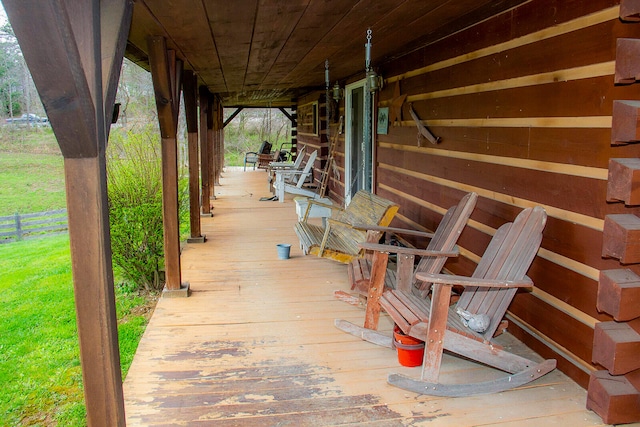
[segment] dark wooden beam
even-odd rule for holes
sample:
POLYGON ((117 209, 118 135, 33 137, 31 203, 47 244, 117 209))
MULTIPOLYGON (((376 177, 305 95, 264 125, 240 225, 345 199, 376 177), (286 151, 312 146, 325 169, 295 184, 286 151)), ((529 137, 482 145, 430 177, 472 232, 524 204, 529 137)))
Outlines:
POLYGON ((185 70, 183 74, 183 96, 185 104, 185 114, 187 130, 188 133, 198 133, 197 96, 197 76, 190 70, 185 70))
POLYGON ((293 124, 294 118, 283 108, 285 107, 280 107, 278 108, 293 124))
POLYGON ((209 200, 215 199, 215 180, 216 166, 215 159, 217 154, 216 151, 214 137, 214 124, 216 111, 215 110, 215 97, 210 92, 207 100, 209 105, 208 108, 209 113, 207 116, 207 136, 209 172, 208 178, 209 182, 209 200))
POLYGON ((133 6, 133 0, 127 0, 125 1, 106 1, 100 2, 101 16, 103 24, 101 28, 102 58, 103 82, 103 101, 105 108, 105 122, 107 125, 106 129, 108 138, 113 111, 113 107, 108 107, 114 105, 116 97, 118 84, 122 67, 122 61, 126 48, 126 44, 132 18, 133 6))
POLYGON ((104 156, 92 158, 65 158, 65 167, 70 245, 79 338, 87 419, 88 426, 124 426, 125 422, 117 328, 111 256, 111 242, 107 231, 109 222, 106 183, 106 165, 104 156))
POLYGON ((298 122, 297 106, 292 106, 291 123, 292 121, 291 130, 291 139, 292 153, 297 153, 297 120, 298 122))
POLYGON ((221 175, 224 165, 225 152, 224 135, 224 108, 222 98, 218 96, 219 108, 219 150, 220 154, 219 161, 219 166, 218 170, 219 172, 219 176, 221 175))
POLYGON ((205 240, 201 233, 200 208, 200 200, 199 196, 200 188, 199 178, 198 137, 197 96, 197 77, 190 69, 183 72, 183 81, 186 123, 187 124, 188 142, 189 185, 190 211, 190 243, 199 243, 205 240))
POLYGON ((224 162, 224 150, 223 146, 224 134, 224 123, 223 108, 220 96, 215 96, 215 109, 214 128, 215 158, 215 172, 214 181, 215 185, 219 185, 221 173, 224 162))
MULTIPOLYGON (((99 2, 93 2, 68 8, 54 0, 39 1, 33 0, 24 1, 10 0, 4 5, 22 49, 25 60, 30 69, 33 78, 63 154, 67 158, 96 157, 98 152, 96 121, 94 73, 101 71, 96 68, 96 56, 80 51, 78 40, 94 40, 93 30, 99 31, 96 25, 96 18, 99 14, 98 8, 99 2), (86 26, 73 28, 72 19, 85 21, 86 26)), ((84 43, 83 47, 90 50, 94 47, 93 43, 84 43)))
POLYGON ((211 209, 209 200, 210 190, 210 183, 208 178, 210 173, 209 156, 208 132, 207 130, 208 116, 210 115, 209 96, 209 92, 206 86, 200 86, 199 91, 200 121, 200 149, 201 187, 201 212, 203 216, 211 216, 211 209))
POLYGON ((243 107, 239 107, 226 119, 228 120, 224 121, 223 127, 226 127, 241 111, 245 108, 243 107))
MULTIPOLYGON (((168 294, 182 290, 181 276, 179 230, 178 207, 178 184, 177 139, 176 135, 181 83, 176 79, 182 75, 182 62, 175 59, 174 52, 166 50, 166 43, 163 37, 149 37, 149 59, 161 133, 163 201, 164 245, 165 275, 165 290, 168 294)), ((185 295, 189 293, 186 288, 185 295)))
POLYGON ((151 36, 147 38, 148 44, 150 68, 154 89, 160 129, 162 138, 170 138, 175 137, 177 128, 177 117, 176 104, 180 101, 175 99, 175 83, 171 83, 175 78, 175 74, 173 61, 170 61, 170 55, 174 58, 174 52, 169 52, 166 47, 166 42, 163 36, 151 36))
POLYGON ((88 426, 124 426, 125 422, 115 306, 107 198, 105 150, 117 84, 132 13, 132 2, 127 0, 103 2, 97 0, 74 3, 51 0, 11 0, 3 2, 64 157, 64 161, 71 255, 81 360, 88 426))

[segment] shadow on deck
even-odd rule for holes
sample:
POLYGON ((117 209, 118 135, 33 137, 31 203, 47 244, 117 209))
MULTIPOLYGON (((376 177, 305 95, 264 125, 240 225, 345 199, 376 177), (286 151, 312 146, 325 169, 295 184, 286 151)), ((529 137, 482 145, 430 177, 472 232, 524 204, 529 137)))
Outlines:
MULTIPOLYGON (((397 372, 418 377, 420 368, 404 368, 399 365, 395 352, 359 340, 334 328, 334 319, 340 318, 360 324, 364 317, 364 309, 334 298, 334 290, 348 291, 346 266, 329 260, 302 256, 293 227, 297 217, 291 197, 284 204, 258 199, 269 194, 265 171, 227 170, 216 188, 213 218, 202 218, 202 229, 208 240, 202 244, 187 244, 182 255, 182 281, 190 282, 192 293, 189 298, 164 298, 160 300, 140 344, 124 385, 127 422, 129 426, 207 425, 224 426, 315 426, 338 425, 413 426, 427 425, 450 426, 492 425, 507 426, 535 426, 555 424, 577 426, 602 425, 600 417, 585 409, 586 392, 557 370, 524 388, 493 395, 464 398, 442 398, 416 395, 388 385, 386 379, 388 373, 397 372), (290 260, 278 260, 276 247, 278 243, 292 243, 290 260)), ((445 355, 442 374, 463 381, 478 381, 494 374, 491 369, 445 355)), ((501 336, 502 343, 528 355, 529 350, 508 334, 501 336)), ((383 314, 380 328, 391 331, 391 322, 383 314)))

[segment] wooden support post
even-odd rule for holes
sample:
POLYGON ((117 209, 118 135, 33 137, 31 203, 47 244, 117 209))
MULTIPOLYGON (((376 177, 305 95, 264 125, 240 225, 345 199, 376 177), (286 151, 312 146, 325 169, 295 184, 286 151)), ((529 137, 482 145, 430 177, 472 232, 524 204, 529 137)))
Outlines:
POLYGON ((88 426, 124 426, 124 403, 121 378, 113 277, 111 266, 111 244, 108 231, 109 226, 105 158, 69 158, 64 161, 72 266, 83 378, 88 426))
POLYGON ((69 233, 80 352, 88 426, 125 426, 125 420, 116 318, 108 212, 105 151, 117 85, 133 9, 132 1, 101 2, 97 0, 69 3, 52 0, 4 0, 3 4, 22 50, 64 158, 69 233))
POLYGON ((220 179, 224 165, 224 152, 225 154, 224 145, 224 116, 223 105, 220 97, 218 96, 216 97, 217 103, 217 119, 216 123, 217 127, 217 163, 215 184, 218 185, 220 184, 220 179))
POLYGON ((297 120, 298 116, 297 111, 297 105, 292 105, 291 110, 292 110, 291 117, 291 136, 292 154, 296 154, 296 156, 298 151, 297 148, 297 120))
POLYGON ((147 39, 148 44, 150 68, 152 76, 161 135, 163 199, 164 249, 166 282, 163 295, 170 297, 177 296, 188 296, 188 285, 181 282, 180 252, 178 206, 177 120, 179 108, 182 68, 182 62, 175 59, 175 52, 166 50, 166 42, 163 37, 152 36, 147 39))
POLYGON ((215 167, 216 169, 215 162, 216 154, 214 136, 214 125, 216 112, 215 111, 215 97, 210 92, 207 100, 208 104, 207 127, 208 164, 209 168, 208 180, 209 184, 209 195, 208 193, 209 200, 215 200, 215 167))
MULTIPOLYGON (((212 96, 213 114, 212 132, 213 136, 212 138, 213 150, 213 185, 219 185, 220 167, 220 125, 219 121, 220 111, 221 107, 219 98, 216 96, 212 96)), ((212 196, 213 199, 215 199, 215 192, 212 196)))
POLYGON ((209 146, 207 140, 208 131, 207 130, 208 116, 210 115, 209 102, 209 92, 206 86, 200 86, 199 91, 200 121, 200 154, 201 194, 201 216, 212 216, 211 211, 211 207, 209 199, 210 191, 210 183, 208 178, 210 174, 209 155, 209 146))
POLYGON ((166 280, 165 289, 169 291, 179 291, 181 287, 180 249, 179 234, 178 207, 178 199, 177 182, 178 178, 177 163, 177 147, 176 138, 161 138, 162 164, 163 202, 164 241, 165 261, 165 270, 166 280))
POLYGON ((200 207, 200 193, 199 170, 198 147, 198 128, 197 105, 197 77, 192 71, 188 70, 184 73, 183 81, 185 108, 188 138, 189 187, 190 209, 190 236, 188 240, 189 243, 203 243, 206 237, 201 234, 200 207))

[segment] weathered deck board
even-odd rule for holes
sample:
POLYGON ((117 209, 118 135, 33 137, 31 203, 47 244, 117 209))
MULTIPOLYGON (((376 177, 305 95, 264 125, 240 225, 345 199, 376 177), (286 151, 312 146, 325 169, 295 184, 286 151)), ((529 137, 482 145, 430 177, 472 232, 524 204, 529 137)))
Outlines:
MULTIPOLYGON (((207 235, 207 243, 186 245, 182 253, 183 280, 191 283, 192 295, 185 299, 161 299, 145 333, 125 382, 126 415, 129 426, 195 425, 236 426, 301 426, 348 425, 379 426, 428 425, 449 426, 486 425, 603 425, 598 416, 585 409, 586 392, 557 370, 524 388, 495 395, 452 399, 416 395, 388 385, 385 378, 390 371, 419 376, 419 368, 400 367, 394 352, 359 340, 336 329, 332 324, 335 317, 361 323, 365 317, 362 309, 334 298, 334 290, 349 291, 346 266, 329 260, 302 256, 294 233, 295 211, 292 200, 282 204, 258 199, 269 195, 265 173, 259 172, 226 171, 217 187, 213 218, 202 218, 202 232, 207 235), (290 260, 277 260, 276 243, 292 243, 290 260)), ((453 381, 488 379, 500 373, 445 354, 442 373, 453 381)), ((506 333, 502 338, 503 343, 525 353, 531 352, 506 333)), ((390 331, 392 325, 388 317, 381 317, 381 330, 390 331)))

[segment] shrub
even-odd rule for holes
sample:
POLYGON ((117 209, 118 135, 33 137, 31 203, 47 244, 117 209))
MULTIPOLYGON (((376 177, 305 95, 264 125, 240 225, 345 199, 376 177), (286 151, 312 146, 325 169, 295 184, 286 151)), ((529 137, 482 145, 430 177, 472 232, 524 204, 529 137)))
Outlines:
MULTIPOLYGON (((110 139, 107 155, 107 176, 109 200, 109 211, 113 264, 120 276, 141 288, 149 290, 160 290, 163 285, 160 280, 160 271, 163 267, 164 255, 163 238, 162 191, 162 178, 159 134, 150 127, 141 132, 113 133, 110 139)), ((179 184, 180 216, 183 220, 188 214, 188 201, 185 196, 188 189, 187 179, 182 178, 179 184)))

